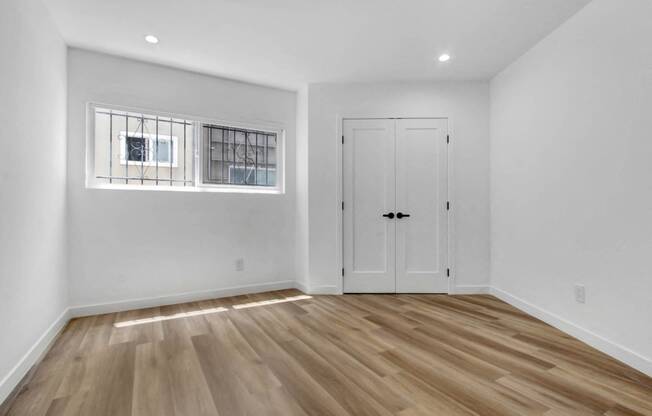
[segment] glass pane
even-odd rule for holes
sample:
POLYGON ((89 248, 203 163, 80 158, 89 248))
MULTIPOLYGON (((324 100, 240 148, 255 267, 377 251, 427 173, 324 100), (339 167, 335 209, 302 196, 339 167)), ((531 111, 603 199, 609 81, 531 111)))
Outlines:
MULTIPOLYGON (((157 157, 159 162, 169 163, 170 159, 171 149, 170 142, 166 140, 162 140, 159 138, 158 144, 157 149, 158 147, 158 152, 154 154, 155 159, 157 157)), ((155 147, 156 149, 156 143, 155 147)))
POLYGON ((127 139, 127 160, 132 161, 147 161, 146 156, 146 145, 147 139, 139 137, 133 137, 129 136, 127 139))
POLYGON ((245 178, 244 171, 246 164, 246 158, 245 154, 246 150, 245 141, 245 131, 235 131, 234 140, 234 169, 232 169, 232 175, 230 179, 231 184, 241 185, 245 185, 245 178))
POLYGON ((270 186, 274 186, 276 183, 276 171, 271 169, 268 172, 264 169, 260 169, 257 174, 258 182, 260 185, 264 186, 267 180, 267 182, 270 186))
POLYGON ((277 145, 277 139, 276 135, 267 135, 267 147, 266 170, 267 173, 266 178, 266 184, 269 186, 276 186, 276 177, 275 170, 276 172, 277 151, 276 153, 277 145))
POLYGON ((254 167, 249 168, 249 166, 246 171, 246 175, 245 182, 250 185, 255 185, 257 184, 256 171, 254 167))

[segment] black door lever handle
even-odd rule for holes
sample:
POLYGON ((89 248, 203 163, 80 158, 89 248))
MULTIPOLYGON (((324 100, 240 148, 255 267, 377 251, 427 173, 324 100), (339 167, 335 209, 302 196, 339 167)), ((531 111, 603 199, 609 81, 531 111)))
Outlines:
POLYGON ((410 217, 410 215, 408 214, 404 214, 400 212, 399 211, 396 215, 397 218, 400 219, 406 217, 410 217))
POLYGON ((386 217, 390 219, 393 219, 395 215, 393 212, 391 212, 387 214, 384 214, 381 216, 386 217))

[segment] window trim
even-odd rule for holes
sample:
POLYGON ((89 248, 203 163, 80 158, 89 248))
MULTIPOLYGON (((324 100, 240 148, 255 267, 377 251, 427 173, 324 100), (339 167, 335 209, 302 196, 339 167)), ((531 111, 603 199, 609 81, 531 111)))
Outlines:
POLYGON ((85 158, 85 187, 89 189, 101 189, 147 191, 193 192, 239 193, 266 194, 285 194, 286 130, 284 124, 280 123, 253 121, 237 121, 226 119, 218 119, 174 113, 93 101, 85 102, 85 111, 86 115, 84 148, 85 158), (184 119, 193 125, 192 144, 193 159, 190 168, 192 174, 192 184, 188 186, 148 185, 109 184, 98 181, 95 177, 95 111, 98 107, 119 111, 139 113, 166 118, 184 119), (233 185, 223 184, 203 183, 202 159, 203 155, 202 134, 203 125, 219 125, 248 130, 257 130, 277 134, 277 182, 275 186, 233 185))

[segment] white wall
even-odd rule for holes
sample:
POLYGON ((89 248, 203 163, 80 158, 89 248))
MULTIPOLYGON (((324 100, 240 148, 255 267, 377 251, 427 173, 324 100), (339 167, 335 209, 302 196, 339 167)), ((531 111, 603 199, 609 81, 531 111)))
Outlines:
MULTIPOLYGON (((67 305, 67 286, 65 269, 66 173, 65 165, 66 151, 66 48, 43 5, 38 0, 2 0, 0 6, 0 80, 0 189, 0 403, 4 399, 31 364, 29 357, 21 362, 23 357, 64 311, 67 305)), ((35 359, 40 351, 35 351, 30 358, 35 359)))
POLYGON ((308 199, 309 191, 308 142, 308 87, 300 89, 297 93, 297 111, 296 116, 297 120, 296 145, 296 199, 297 203, 296 216, 296 237, 295 241, 296 249, 296 276, 298 287, 304 291, 308 291, 309 272, 308 268, 309 252, 309 201, 308 199))
POLYGON ((215 290, 248 285, 282 285, 295 280, 295 167, 296 93, 247 84, 76 49, 69 49, 69 118, 68 175, 69 183, 71 305, 76 306, 215 290), (286 192, 282 195, 86 189, 84 185, 84 108, 86 102, 98 102, 213 119, 260 123, 280 123, 286 130, 286 192), (235 272, 235 260, 241 257, 245 259, 245 272, 235 272))
POLYGON ((570 331, 652 375, 652 111, 652 3, 648 0, 595 0, 493 80, 491 84, 491 215, 492 285, 540 310, 556 316, 570 331), (573 293, 573 284, 586 284, 586 304, 575 303, 573 293))
POLYGON ((338 134, 338 117, 449 117, 453 152, 453 225, 456 238, 453 269, 456 291, 475 291, 485 289, 489 282, 489 90, 487 82, 461 82, 457 83, 323 84, 309 85, 309 252, 309 276, 311 291, 333 293, 340 292, 341 272, 338 216, 341 208, 338 196, 338 157, 340 138, 338 134))

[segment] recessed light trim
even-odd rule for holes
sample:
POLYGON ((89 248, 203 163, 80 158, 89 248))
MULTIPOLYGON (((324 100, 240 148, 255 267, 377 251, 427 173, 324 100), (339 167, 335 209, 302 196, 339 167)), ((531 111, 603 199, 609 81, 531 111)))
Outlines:
POLYGON ((151 44, 155 44, 159 43, 159 41, 158 37, 155 36, 150 34, 145 36, 145 41, 151 44))
POLYGON ((448 54, 443 54, 439 56, 438 60, 443 63, 444 62, 448 62, 451 58, 452 57, 448 54))

